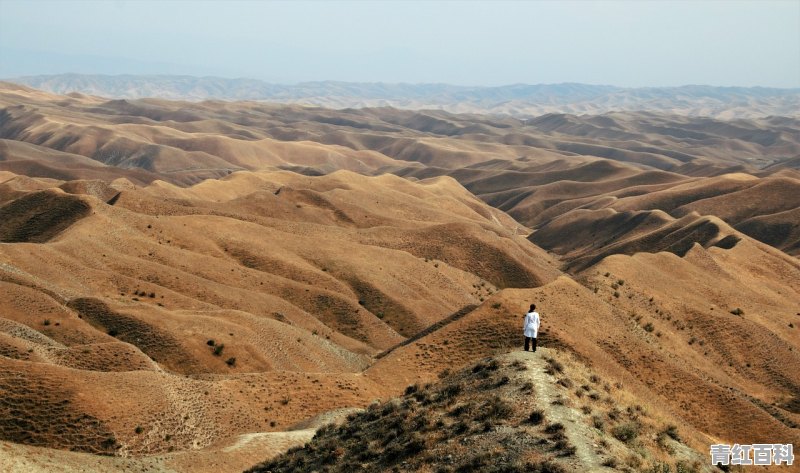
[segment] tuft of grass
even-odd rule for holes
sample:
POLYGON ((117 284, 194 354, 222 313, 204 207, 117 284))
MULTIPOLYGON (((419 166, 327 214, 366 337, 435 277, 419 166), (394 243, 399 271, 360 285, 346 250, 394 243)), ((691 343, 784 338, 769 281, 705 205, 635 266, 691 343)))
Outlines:
POLYGON ((635 422, 630 422, 616 426, 611 429, 611 434, 617 439, 625 443, 629 443, 638 437, 641 430, 641 426, 635 422))
POLYGON ((665 434, 674 440, 680 442, 681 438, 678 431, 677 426, 671 424, 666 427, 663 432, 665 434))
POLYGON ((592 423, 595 428, 603 432, 605 423, 602 417, 596 415, 592 417, 592 423))
POLYGON ((737 316, 741 316, 744 315, 744 311, 740 308, 737 307, 737 308, 730 311, 730 313, 737 316))
POLYGON ((545 433, 550 434, 554 434, 558 433, 563 432, 564 428, 563 424, 559 423, 552 423, 547 425, 545 429, 545 433))
POLYGON ((612 457, 605 459, 601 464, 601 466, 608 467, 606 468, 616 469, 618 465, 618 462, 616 458, 612 457))

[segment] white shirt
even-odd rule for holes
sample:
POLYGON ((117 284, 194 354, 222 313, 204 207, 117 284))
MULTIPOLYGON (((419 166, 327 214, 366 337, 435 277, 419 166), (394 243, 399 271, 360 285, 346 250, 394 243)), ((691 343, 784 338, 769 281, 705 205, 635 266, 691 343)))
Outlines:
POLYGON ((526 314, 524 320, 524 336, 533 338, 537 338, 539 326, 540 326, 540 317, 538 313, 533 311, 526 314))

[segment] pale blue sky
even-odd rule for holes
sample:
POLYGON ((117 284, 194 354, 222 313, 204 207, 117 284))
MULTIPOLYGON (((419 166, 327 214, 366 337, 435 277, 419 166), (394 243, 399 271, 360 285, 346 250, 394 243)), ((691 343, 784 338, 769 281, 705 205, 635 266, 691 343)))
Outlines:
POLYGON ((0 0, 0 77, 63 72, 118 74, 183 74, 257 78, 275 82, 325 80, 401 82, 440 82, 468 85, 577 82, 629 86, 668 86, 689 84, 788 87, 800 87, 800 0, 774 1, 713 1, 435 2, 403 2, 131 1, 40 1, 0 0))

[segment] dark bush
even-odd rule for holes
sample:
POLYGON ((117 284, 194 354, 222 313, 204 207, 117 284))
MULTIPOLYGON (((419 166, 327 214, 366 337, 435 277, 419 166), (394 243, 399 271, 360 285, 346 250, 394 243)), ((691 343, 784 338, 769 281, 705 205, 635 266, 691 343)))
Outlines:
POLYGON ((680 442, 681 438, 678 431, 677 426, 673 425, 668 425, 663 432, 668 436, 674 440, 680 442))
POLYGON ((532 411, 528 418, 528 422, 534 425, 538 425, 542 423, 544 419, 544 412, 540 409, 539 409, 532 411))
POLYGON ((545 429, 545 432, 549 434, 553 434, 561 432, 565 429, 564 428, 563 424, 559 423, 551 423, 553 424, 549 424, 545 429))

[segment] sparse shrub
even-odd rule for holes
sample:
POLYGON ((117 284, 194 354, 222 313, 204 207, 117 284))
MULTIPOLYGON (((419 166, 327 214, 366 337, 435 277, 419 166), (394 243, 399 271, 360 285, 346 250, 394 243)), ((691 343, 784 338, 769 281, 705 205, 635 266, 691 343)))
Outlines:
POLYGON ((533 383, 531 381, 527 381, 521 386, 520 390, 524 392, 532 392, 534 387, 533 383))
POLYGON ((589 379, 591 383, 596 384, 600 382, 601 380, 597 375, 593 374, 592 374, 589 379))
POLYGON ((46 319, 43 321, 43 325, 46 326, 52 325, 51 324, 51 323, 50 319, 46 319))
POLYGON ((155 298, 156 296, 157 295, 153 292, 150 292, 148 296, 150 298, 155 298))
POLYGON ((599 416, 596 415, 592 417, 592 423, 595 428, 601 431, 605 430, 604 429, 604 420, 599 416))
POLYGON ((635 454, 630 454, 626 459, 626 465, 627 465, 632 468, 636 469, 640 468, 642 464, 642 460, 640 456, 635 454))
POLYGON ((601 466, 608 467, 606 468, 616 469, 618 465, 618 462, 616 458, 612 457, 605 459, 601 464, 601 466))
POLYGON ((740 308, 737 307, 737 308, 730 311, 731 314, 735 315, 740 316, 744 315, 744 311, 740 308))
POLYGON ((554 372, 563 373, 564 369, 563 365, 558 361, 552 358, 548 358, 547 360, 548 364, 548 368, 552 369, 552 372, 547 374, 553 374, 553 372, 554 372))
POLYGON ((236 358, 234 357, 229 357, 225 362, 228 366, 233 367, 235 366, 236 362, 236 358))
POLYGON ((562 378, 557 381, 557 385, 558 384, 566 388, 572 388, 574 384, 573 383, 571 379, 567 378, 562 378))
POLYGON ((535 473, 567 473, 567 471, 564 467, 557 463, 550 461, 546 461, 536 465, 531 469, 525 469, 528 471, 532 471, 535 473))
POLYGON ((437 394, 436 401, 440 402, 444 401, 449 403, 453 401, 456 396, 461 393, 463 389, 463 385, 460 383, 453 383, 455 384, 450 384, 441 389, 437 394))
POLYGON ((563 424, 559 423, 550 423, 545 429, 545 433, 550 434, 554 434, 562 432, 564 428, 563 424))
POLYGON ((506 419, 513 414, 513 409, 511 405, 497 396, 494 396, 487 401, 481 406, 481 410, 479 414, 476 418, 476 420, 481 421, 491 419, 495 419, 499 420, 506 419))
POLYGON ((538 425, 542 423, 544 419, 544 414, 543 410, 539 409, 532 411, 528 418, 528 422, 534 425, 538 425))
POLYGON ((498 302, 496 302, 492 304, 491 307, 496 310, 501 308, 502 304, 498 302))
POLYGON ((668 436, 674 440, 680 442, 681 438, 678 431, 677 426, 673 425, 670 425, 665 428, 663 432, 668 436))
POLYGON ((624 280, 620 279, 617 282, 617 283, 619 286, 623 286, 625 282, 624 280))
POLYGON ((288 395, 281 398, 280 403, 283 405, 287 405, 290 401, 290 397, 288 395))
POLYGON ((653 324, 650 322, 649 322, 643 327, 645 331, 649 332, 653 332, 655 328, 653 324))
POLYGON ((610 275, 609 271, 608 273, 607 271, 604 275, 605 277, 609 277, 610 275))
POLYGON ((415 384, 407 386, 404 392, 404 395, 408 396, 412 394, 413 394, 419 390, 419 385, 415 383, 415 384))
POLYGON ((223 344, 217 344, 219 345, 215 345, 212 352, 214 356, 221 356, 223 352, 225 345, 223 344))
POLYGON ((613 295, 615 298, 619 298, 620 296, 619 292, 615 291, 613 294, 613 295))
POLYGON ((489 372, 499 370, 500 364, 497 360, 493 359, 489 359, 488 361, 483 361, 476 364, 472 369, 472 373, 478 374, 482 377, 489 377, 489 372))
POLYGON ((141 426, 137 426, 134 431, 135 431, 136 434, 140 434, 144 432, 144 428, 141 426))
POLYGON ((559 456, 573 456, 576 452, 576 447, 572 445, 565 439, 562 439, 557 441, 554 445, 554 449, 559 452, 559 456))
POLYGON ((460 435, 465 433, 469 431, 469 426, 466 422, 462 421, 460 421, 452 425, 454 434, 456 435, 460 435))
POLYGON ((641 428, 639 424, 634 422, 628 422, 628 423, 616 426, 611 429, 611 434, 616 438, 624 443, 628 443, 634 440, 639 435, 641 428))
POLYGON ((592 410, 592 409, 590 406, 586 405, 581 408, 582 412, 586 415, 587 415, 591 414, 592 410))
POLYGON ((515 360, 509 364, 510 367, 515 369, 518 371, 525 371, 527 368, 525 364, 521 361, 519 360, 515 360))

